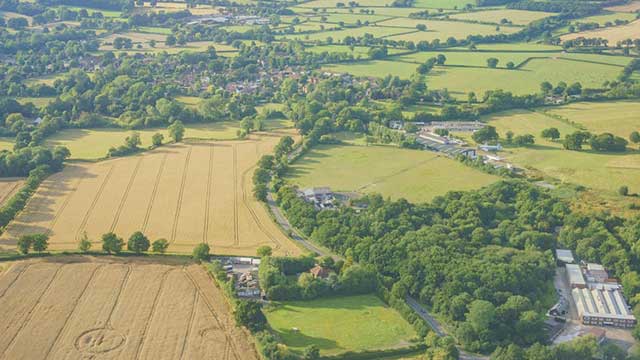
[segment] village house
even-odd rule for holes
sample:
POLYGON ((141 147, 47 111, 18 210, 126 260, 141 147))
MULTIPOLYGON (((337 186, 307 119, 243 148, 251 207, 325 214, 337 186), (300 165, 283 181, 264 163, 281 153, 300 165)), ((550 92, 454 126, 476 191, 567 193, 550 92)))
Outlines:
POLYGON ((331 270, 320 265, 317 265, 308 271, 314 276, 312 277, 316 278, 325 279, 329 277, 331 273, 331 270))

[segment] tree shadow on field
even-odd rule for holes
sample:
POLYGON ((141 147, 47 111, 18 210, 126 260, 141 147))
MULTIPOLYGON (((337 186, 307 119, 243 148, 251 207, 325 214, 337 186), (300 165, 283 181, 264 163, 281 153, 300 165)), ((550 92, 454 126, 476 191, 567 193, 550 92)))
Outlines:
POLYGON ((279 338, 283 339, 284 343, 289 347, 304 348, 311 345, 316 345, 321 350, 331 350, 335 351, 344 350, 334 340, 306 335, 299 331, 295 331, 292 329, 281 330, 273 329, 279 338))

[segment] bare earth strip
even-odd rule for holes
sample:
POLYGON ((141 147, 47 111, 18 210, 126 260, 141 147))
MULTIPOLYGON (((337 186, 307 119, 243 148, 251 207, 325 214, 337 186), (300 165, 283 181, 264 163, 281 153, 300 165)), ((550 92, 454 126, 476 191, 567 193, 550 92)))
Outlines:
POLYGON ((224 297, 201 266, 169 260, 159 263, 144 258, 99 258, 72 256, 66 257, 36 259, 14 263, 12 267, 0 275, 0 285, 7 293, 0 295, 0 329, 3 335, 0 339, 0 358, 13 359, 182 359, 205 358, 245 360, 257 360, 257 356, 249 335, 241 329, 235 327, 230 309, 224 297))
POLYGON ((143 231, 152 241, 162 237, 170 241, 169 252, 188 253, 200 242, 208 242, 216 254, 255 255, 256 248, 262 245, 270 245, 278 255, 297 255, 301 252, 272 221, 264 205, 255 200, 252 193, 252 175, 260 156, 271 152, 284 133, 257 134, 246 140, 189 143, 169 145, 135 156, 114 159, 97 163, 69 163, 63 171, 52 176, 43 183, 24 209, 0 237, 0 249, 15 249, 15 243, 22 234, 49 233, 51 250, 76 250, 79 239, 85 232, 94 244, 94 248, 99 248, 102 234, 113 231, 126 240, 134 231, 143 231))

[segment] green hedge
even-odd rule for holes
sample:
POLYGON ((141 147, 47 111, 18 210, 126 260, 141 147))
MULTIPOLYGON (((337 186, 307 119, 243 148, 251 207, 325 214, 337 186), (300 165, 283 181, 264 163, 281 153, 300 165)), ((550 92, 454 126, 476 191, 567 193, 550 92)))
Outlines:
POLYGON ((370 351, 348 352, 336 355, 328 356, 321 356, 321 359, 330 360, 362 360, 379 359, 385 357, 398 356, 403 355, 407 355, 426 351, 427 347, 425 343, 421 343, 409 347, 394 349, 370 351))
POLYGON ((0 208, 0 228, 4 229, 5 226, 22 210, 23 210, 27 202, 41 183, 51 172, 49 167, 45 165, 42 165, 31 171, 25 182, 25 185, 0 208))

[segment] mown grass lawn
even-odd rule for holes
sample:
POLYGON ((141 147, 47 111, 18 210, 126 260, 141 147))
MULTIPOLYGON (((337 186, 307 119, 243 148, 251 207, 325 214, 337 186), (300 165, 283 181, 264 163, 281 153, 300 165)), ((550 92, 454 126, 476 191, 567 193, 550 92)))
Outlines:
POLYGON ((293 301, 276 303, 273 308, 264 311, 269 323, 289 348, 296 352, 302 352, 305 347, 314 344, 320 348, 322 355, 328 355, 351 351, 382 349, 409 346, 411 340, 417 336, 412 326, 403 319, 399 313, 388 307, 377 297, 373 295, 354 296, 325 298, 308 301, 293 301))
POLYGON ((317 186, 329 186, 335 191, 371 193, 379 193, 394 199, 403 198, 413 202, 424 202, 453 190, 469 190, 479 188, 498 180, 499 178, 469 167, 458 162, 429 151, 401 149, 394 146, 377 146, 343 145, 331 146, 322 145, 315 147, 292 165, 287 178, 302 188, 317 186))

